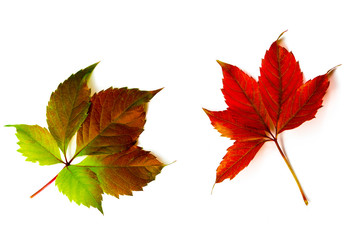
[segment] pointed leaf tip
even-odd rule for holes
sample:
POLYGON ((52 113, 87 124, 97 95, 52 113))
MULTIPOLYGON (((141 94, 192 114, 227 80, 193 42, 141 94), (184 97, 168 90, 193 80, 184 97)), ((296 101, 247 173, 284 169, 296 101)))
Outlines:
POLYGON ((281 39, 285 32, 289 31, 287 30, 286 30, 282 32, 279 36, 276 41, 279 41, 281 39))
POLYGON ((219 60, 216 60, 218 64, 222 67, 226 66, 227 64, 226 63, 219 60))
POLYGON ((211 196, 213 193, 213 191, 216 184, 216 182, 215 182, 212 187, 211 192, 211 196))
POLYGON ((207 114, 209 113, 209 110, 208 110, 204 108, 201 109, 207 114))
POLYGON ((232 67, 233 68, 234 67, 235 69, 236 66, 223 62, 219 60, 217 60, 218 64, 221 66, 222 70, 225 70, 230 71, 232 67))
POLYGON ((91 65, 84 69, 86 70, 90 70, 92 72, 95 68, 100 62, 100 61, 97 62, 91 65))
POLYGON ((153 96, 153 97, 162 90, 165 88, 161 88, 156 90, 151 91, 153 96))
POLYGON ((342 65, 343 64, 339 64, 329 70, 327 71, 326 75, 331 75, 336 69, 342 65))

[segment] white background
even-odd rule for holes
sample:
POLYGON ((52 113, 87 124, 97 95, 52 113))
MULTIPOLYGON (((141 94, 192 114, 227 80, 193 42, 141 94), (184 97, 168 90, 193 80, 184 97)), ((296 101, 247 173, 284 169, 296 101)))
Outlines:
POLYGON ((89 209, 71 202, 52 184, 32 200, 28 197, 56 175, 62 166, 42 166, 28 162, 19 152, 14 128, 0 127, 1 164, 0 177, 1 194, 0 201, 0 239, 234 239, 344 239, 344 159, 343 155, 344 81, 344 66, 339 67, 333 76, 328 94, 316 118, 283 135, 284 144, 292 164, 310 200, 309 206, 305 206, 293 178, 273 143, 266 144, 247 168, 233 180, 217 184, 211 194, 216 169, 227 149, 233 142, 223 137, 212 127, 201 107, 213 110, 224 110, 226 106, 220 90, 222 86, 222 73, 216 59, 239 66, 257 79, 261 62, 265 52, 283 31, 288 29, 284 36, 285 43, 299 61, 306 79, 311 79, 344 62, 344 19, 342 1, 175 1, 57 1, 0 1, 0 61, 1 83, 0 105, 1 109, 0 125, 25 123, 46 126, 45 109, 51 93, 71 74, 96 62, 101 61, 95 70, 92 86, 96 91, 113 86, 152 90, 164 87, 150 102, 146 126, 138 145, 151 151, 166 163, 176 162, 164 168, 161 174, 142 191, 118 199, 105 195, 103 202, 104 216, 93 208, 89 209))

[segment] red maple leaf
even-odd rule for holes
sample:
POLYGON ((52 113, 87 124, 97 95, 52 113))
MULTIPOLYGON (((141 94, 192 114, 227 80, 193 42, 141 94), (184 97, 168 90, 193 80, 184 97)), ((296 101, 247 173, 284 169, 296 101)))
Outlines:
POLYGON ((204 110, 210 119, 212 124, 222 135, 236 141, 233 145, 227 149, 227 153, 217 169, 216 183, 219 183, 228 178, 232 179, 242 170, 248 165, 265 142, 270 141, 274 142, 291 172, 299 188, 306 206, 308 204, 308 200, 294 171, 286 155, 281 148, 277 139, 279 134, 285 130, 294 129, 306 121, 313 119, 318 109, 322 106, 323 98, 329 86, 329 75, 333 69, 332 69, 325 74, 303 83, 303 75, 300 69, 299 64, 295 59, 294 55, 281 45, 281 37, 284 31, 266 52, 260 70, 259 82, 235 66, 219 61, 218 62, 222 68, 223 74, 223 87, 222 91, 228 108, 223 111, 214 111, 204 110))

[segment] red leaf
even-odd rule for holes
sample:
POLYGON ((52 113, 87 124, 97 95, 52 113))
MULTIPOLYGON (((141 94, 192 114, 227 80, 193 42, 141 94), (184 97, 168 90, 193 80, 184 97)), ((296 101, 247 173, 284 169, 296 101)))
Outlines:
POLYGON ((224 77, 223 82, 224 86, 222 90, 228 106, 227 110, 222 112, 214 112, 205 110, 212 121, 213 125, 224 135, 233 139, 247 140, 251 140, 265 137, 270 128, 271 122, 270 118, 262 101, 257 82, 251 77, 235 66, 218 61, 222 68, 224 77), (219 125, 218 129, 215 125, 219 125))
POLYGON ((222 161, 217 169, 216 183, 219 183, 228 178, 232 179, 242 170, 249 164, 259 150, 263 145, 265 141, 263 140, 257 140, 253 141, 246 141, 242 142, 237 140, 232 146, 227 149, 227 153, 224 157, 222 161))
POLYGON ((318 109, 322 106, 323 98, 329 86, 328 76, 326 74, 317 77, 307 82, 299 88, 293 96, 289 98, 285 105, 283 106, 281 115, 278 124, 277 129, 278 133, 279 133, 285 130, 292 129, 297 127, 306 121, 315 118, 315 115, 318 109))
POLYGON ((232 179, 249 164, 261 147, 266 141, 274 141, 283 158, 291 172, 299 188, 305 203, 309 203, 298 180, 285 154, 279 145, 278 140, 278 134, 289 129, 294 129, 306 121, 314 118, 317 111, 322 106, 323 98, 329 85, 328 76, 329 72, 303 84, 303 76, 298 63, 292 53, 280 45, 280 36, 265 54, 260 71, 259 83, 235 66, 218 61, 222 68, 223 74, 223 92, 228 108, 224 111, 214 111, 204 110, 210 119, 212 124, 223 136, 228 137, 236 141, 230 148, 217 169, 216 184, 228 178, 232 179))
POLYGON ((259 139, 266 137, 265 130, 259 130, 255 128, 245 125, 231 114, 229 110, 221 111, 210 111, 204 108, 204 110, 210 119, 212 124, 223 136, 228 137, 235 140, 236 139, 246 140, 247 141, 259 139))
POLYGON ((262 66, 260 69, 259 86, 263 101, 270 116, 274 124, 276 125, 279 119, 283 106, 290 96, 292 96, 302 84, 303 80, 303 76, 298 63, 295 59, 294 55, 278 44, 279 39, 272 44, 270 48, 266 53, 264 58, 262 61, 262 66))

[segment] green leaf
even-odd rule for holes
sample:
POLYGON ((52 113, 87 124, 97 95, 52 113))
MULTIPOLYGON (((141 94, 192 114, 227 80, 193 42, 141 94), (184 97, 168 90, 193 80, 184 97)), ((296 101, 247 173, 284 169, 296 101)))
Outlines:
POLYGON ((141 91, 137 89, 129 89, 125 88, 117 89, 110 88, 94 95, 91 99, 92 104, 89 110, 88 116, 78 131, 77 138, 77 149, 76 151, 78 156, 87 155, 114 154, 127 149, 134 145, 142 131, 145 123, 145 115, 146 117, 145 104, 161 89, 154 91, 141 91))
POLYGON ((112 195, 118 198, 121 195, 132 195, 132 191, 141 191, 142 187, 146 186, 149 182, 154 180, 157 174, 159 174, 164 166, 161 162, 157 160, 155 156, 137 146, 133 146, 129 150, 111 155, 89 156, 76 166, 82 166, 87 167, 96 174, 102 188, 105 193, 112 195))
POLYGON ((20 124, 18 125, 6 125, 9 127, 15 127, 17 131, 16 135, 19 141, 18 144, 20 147, 18 151, 22 153, 26 158, 27 156, 27 161, 35 162, 39 162, 40 165, 50 165, 59 163, 63 163, 61 159, 60 152, 58 146, 56 142, 52 136, 46 128, 43 128, 37 125, 28 125, 20 124))
POLYGON ((51 94, 50 100, 47 107, 47 114, 46 112, 48 127, 53 137, 54 137, 63 153, 65 154, 69 143, 71 139, 87 116, 87 112, 90 105, 90 90, 87 85, 89 79, 94 69, 98 63, 96 63, 78 72, 74 75, 72 75, 66 80, 58 86, 57 90, 51 94))
POLYGON ((98 209, 102 214, 103 212, 101 204, 103 192, 99 184, 96 174, 86 167, 80 167, 71 165, 66 167, 59 173, 55 183, 59 190, 68 197, 70 201, 75 201, 78 205, 82 204, 88 207, 92 206, 98 209))

